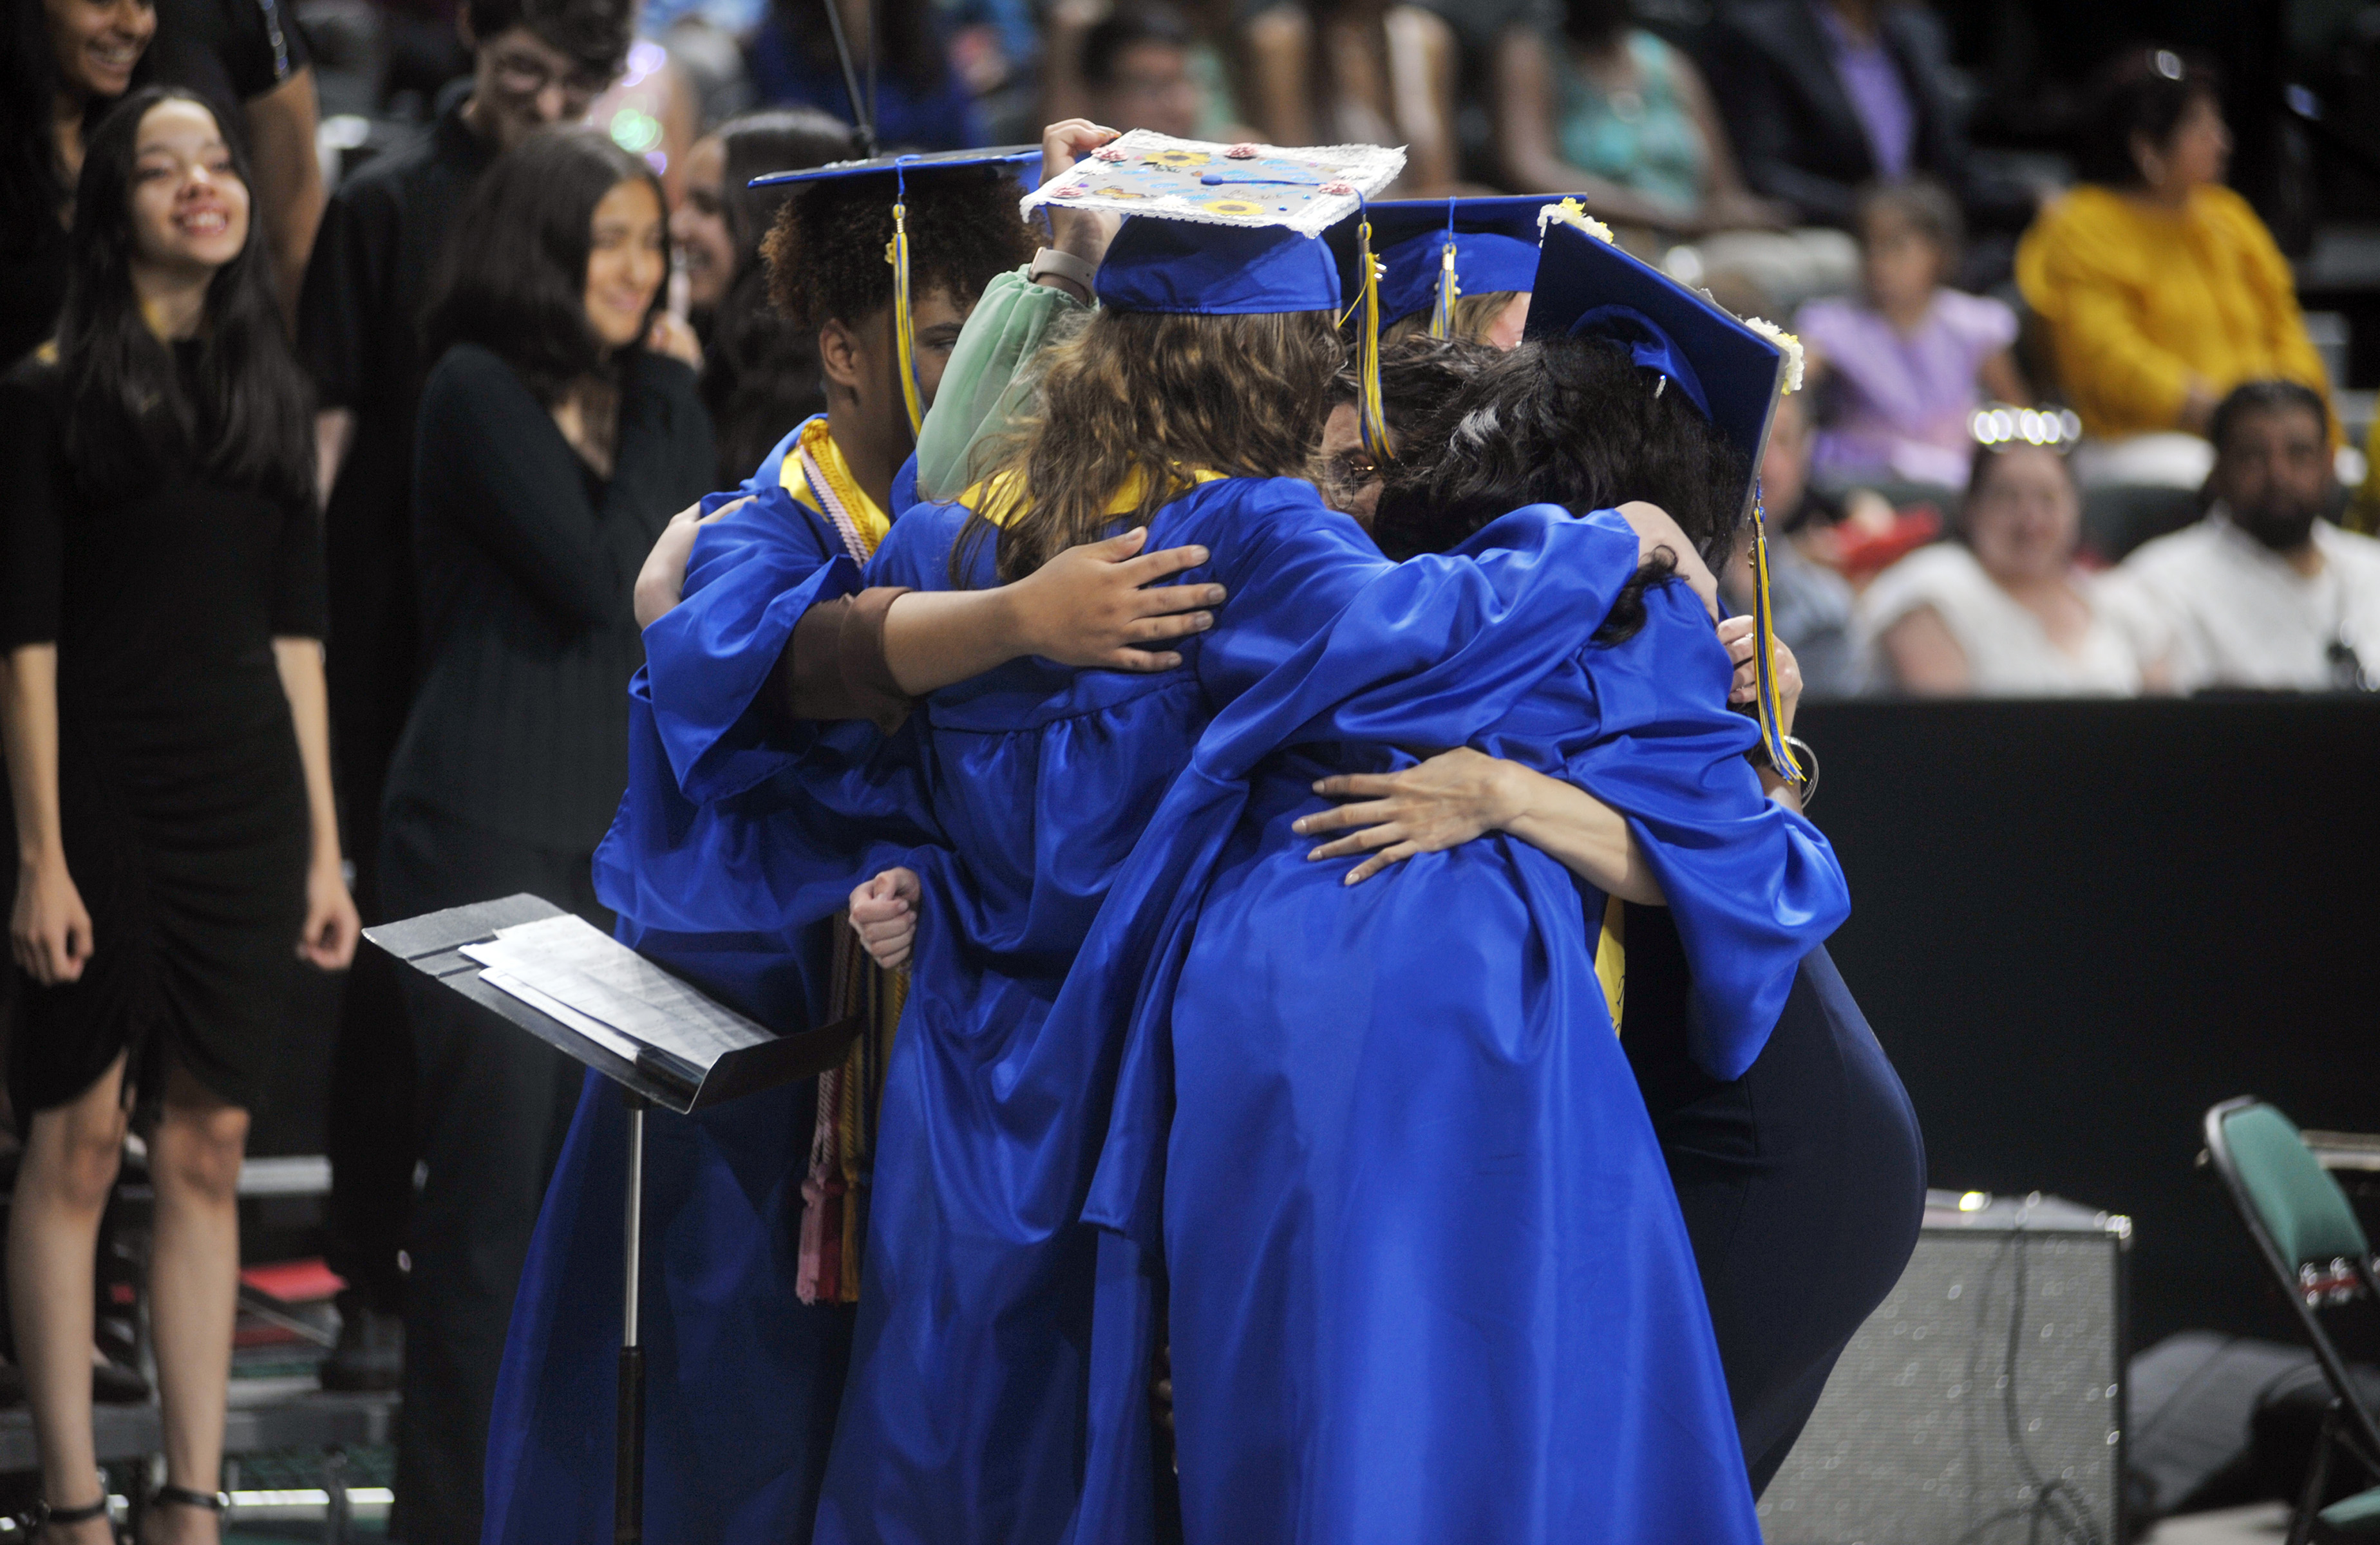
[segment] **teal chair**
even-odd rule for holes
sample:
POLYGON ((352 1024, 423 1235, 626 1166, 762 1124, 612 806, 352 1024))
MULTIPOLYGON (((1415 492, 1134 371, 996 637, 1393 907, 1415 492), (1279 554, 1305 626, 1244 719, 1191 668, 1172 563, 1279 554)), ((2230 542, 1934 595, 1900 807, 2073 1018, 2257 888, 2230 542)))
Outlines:
POLYGON ((2371 1245, 2344 1192, 2304 1145, 2298 1129, 2273 1106, 2244 1096, 2216 1105, 2204 1117, 2205 1154, 2249 1234, 2294 1310, 2334 1394, 2292 1523, 2287 1545, 2337 1545, 2349 1541, 2380 1541, 2380 1485, 2321 1508, 2335 1454, 2342 1449, 2369 1479, 2380 1479, 2380 1423, 2360 1399, 2323 1315, 2351 1302, 2380 1298, 2371 1245))

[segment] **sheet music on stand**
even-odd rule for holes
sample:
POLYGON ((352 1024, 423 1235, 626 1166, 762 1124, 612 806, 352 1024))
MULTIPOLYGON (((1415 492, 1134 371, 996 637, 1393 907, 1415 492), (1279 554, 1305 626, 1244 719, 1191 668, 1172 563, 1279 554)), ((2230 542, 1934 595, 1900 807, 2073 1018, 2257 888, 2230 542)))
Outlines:
POLYGON ((551 1014, 629 1057, 658 1057, 693 1084, 723 1054, 775 1039, 767 1028, 697 991, 574 914, 499 928, 492 941, 462 946, 461 953, 489 968, 481 976, 488 984, 551 1014))
POLYGON ((841 1061, 857 1025, 856 1020, 783 1033, 730 1008, 586 922, 537 897, 523 894, 367 928, 366 938, 411 966, 662 1107, 684 1113, 814 1074, 841 1061))

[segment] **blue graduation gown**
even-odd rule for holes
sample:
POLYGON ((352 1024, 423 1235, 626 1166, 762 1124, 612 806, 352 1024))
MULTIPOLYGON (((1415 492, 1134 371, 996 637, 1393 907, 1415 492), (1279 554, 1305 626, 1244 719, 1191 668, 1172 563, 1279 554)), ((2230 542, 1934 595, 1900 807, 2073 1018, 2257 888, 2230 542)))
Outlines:
MULTIPOLYGON (((1730 667, 1691 593, 1672 584, 1647 596, 1648 625, 1621 646, 1573 650, 1517 699, 1407 653, 1401 612, 1360 600, 1296 663, 1219 718, 1086 944, 1063 1017, 1132 1014, 1134 1040, 1089 1215, 1122 1234, 1102 1254, 1101 1408, 1128 1431, 1095 1443, 1121 1496, 1138 1452, 1155 1249, 1166 1265, 1182 1502, 1190 1541, 1757 1540, 1749 1489, 1695 1264, 1660 1153, 1593 971, 1603 898, 1538 851, 1502 835, 1411 860, 1350 892, 1343 863, 1312 864, 1290 823, 1327 806, 1310 786, 1331 772, 1410 765, 1410 757, 1345 742, 1475 745, 1583 786, 1627 815, 1694 962, 1700 1061, 1730 1079, 1759 1053, 1803 956, 1848 911, 1841 873, 1822 836, 1765 799, 1742 756, 1755 732, 1724 706, 1730 667)), ((1506 666, 1538 641, 1500 634, 1506 666)))
MULTIPOLYGON (((797 725, 759 700, 795 621, 813 601, 855 589, 858 575, 830 525, 781 485, 786 438, 745 489, 710 497, 710 507, 754 492, 755 502, 702 531, 690 559, 684 602, 647 632, 648 666, 631 683, 630 786, 596 862, 598 895, 618 914, 618 937, 783 1032, 807 1029, 827 1009, 832 915, 856 883, 932 836, 901 817, 923 810, 905 737, 884 741, 870 725, 797 725)), ((808 1540, 854 1319, 851 1306, 801 1304, 794 1293, 801 1196, 816 1109, 816 1081, 808 1080, 686 1117, 655 1110, 647 1122, 643 1338, 648 1351, 646 1527, 650 1538, 773 1545, 808 1540)), ((616 1352, 621 1312, 625 1121, 615 1092, 590 1072, 547 1197, 517 1294, 492 1422, 483 1537, 488 1545, 601 1545, 611 1539, 616 1352)))
MULTIPOLYGON (((1146 1391, 1095 1387, 1091 1305, 1099 1234, 1079 1221, 1120 1050, 1121 1020, 1079 1022, 1050 1035, 1050 1008, 1083 972, 1078 948, 1198 733, 1218 710, 1274 671, 1367 586, 1399 571, 1303 482, 1232 479, 1205 485, 1170 504, 1152 521, 1152 547, 1204 543, 1215 559, 1185 578, 1223 582, 1232 595, 1213 631, 1187 642, 1184 670, 1154 677, 1072 671, 1025 660, 934 695, 922 710, 927 787, 954 851, 924 856, 925 892, 908 1007, 888 1070, 859 1323, 818 1525, 820 1541, 1016 1541, 1146 1538, 1148 1456, 1109 1467, 1101 1404, 1146 1406, 1146 1391)), ((1407 565, 1434 582, 1402 617, 1406 652, 1425 661, 1453 654, 1448 690, 1471 701, 1508 669, 1496 643, 1516 592, 1583 640, 1637 562, 1634 534, 1614 518, 1584 523, 1548 509, 1504 529, 1478 556, 1407 565)), ((942 588, 964 511, 924 506, 905 515, 869 571, 872 582, 942 588)), ((987 582, 993 550, 987 542, 972 560, 987 582)), ((1129 979, 1137 964, 1118 960, 1107 981, 1129 979)))

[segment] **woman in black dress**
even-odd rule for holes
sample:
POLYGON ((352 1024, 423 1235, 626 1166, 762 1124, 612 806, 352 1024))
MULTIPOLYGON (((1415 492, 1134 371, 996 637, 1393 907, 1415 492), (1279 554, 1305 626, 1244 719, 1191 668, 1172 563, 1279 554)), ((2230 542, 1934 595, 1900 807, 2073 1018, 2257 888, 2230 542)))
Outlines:
MULTIPOLYGON (((424 320, 425 357, 434 358, 417 421, 414 517, 426 646, 424 682, 394 757, 383 804, 382 879, 386 905, 398 917, 528 891, 610 927, 593 894, 591 861, 627 783, 627 683, 643 658, 632 593, 641 564, 671 516, 710 487, 712 430, 689 367, 647 347, 668 264, 665 206, 650 169, 590 129, 556 129, 535 135, 488 169, 458 220, 424 320)), ((545 1188, 580 1089, 581 1070, 561 1054, 414 973, 406 973, 407 1008, 415 1037, 426 1180, 415 1213, 407 1301, 407 1359, 396 1480, 412 1545, 477 1545, 490 1408, 511 1306, 545 1188)))
POLYGON ((146 1528, 158 1539, 212 1539, 237 1266, 237 1181, 249 1117, 278 1040, 295 955, 326 970, 348 964, 358 925, 344 883, 329 772, 322 660, 323 586, 305 387, 282 333, 264 244, 251 221, 246 160, 233 133, 190 93, 158 88, 130 96, 94 131, 80 179, 57 358, 18 367, 0 387, 0 703, 20 860, 10 944, 29 985, 9 1062, 9 1089, 27 1138, 8 1230, 9 1300, 42 1457, 50 1539, 104 1541, 90 1427, 92 1245, 132 1111, 146 1123, 156 1207, 152 1306, 169 1480, 146 1528))

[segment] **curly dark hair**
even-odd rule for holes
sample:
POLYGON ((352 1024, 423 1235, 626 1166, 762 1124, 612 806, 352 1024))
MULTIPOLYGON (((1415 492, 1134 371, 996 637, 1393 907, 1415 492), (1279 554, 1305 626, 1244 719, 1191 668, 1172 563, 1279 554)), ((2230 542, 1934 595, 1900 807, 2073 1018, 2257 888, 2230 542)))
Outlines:
MULTIPOLYGON (((1447 550, 1498 517, 1524 504, 1550 501, 1580 513, 1641 499, 1665 510, 1714 568, 1730 549, 1742 516, 1747 471, 1740 454, 1680 390, 1657 391, 1654 372, 1637 366, 1624 347, 1609 340, 1553 335, 1525 344, 1486 367, 1414 430, 1408 452, 1388 470, 1373 534, 1392 559, 1447 550)), ((1644 622, 1644 588, 1672 576, 1674 565, 1657 554, 1624 588, 1595 639, 1608 645, 1632 636, 1644 622)))
MULTIPOLYGON (((782 205, 762 247, 771 300, 798 327, 812 333, 831 320, 855 321, 881 310, 892 301, 892 272, 885 255, 893 236, 894 180, 890 173, 825 180, 803 187, 782 205)), ((995 275, 1030 260, 1035 244, 1017 210, 1022 189, 1004 169, 981 165, 907 174, 906 225, 910 241, 912 294, 922 296, 939 289, 971 301, 995 275)))

